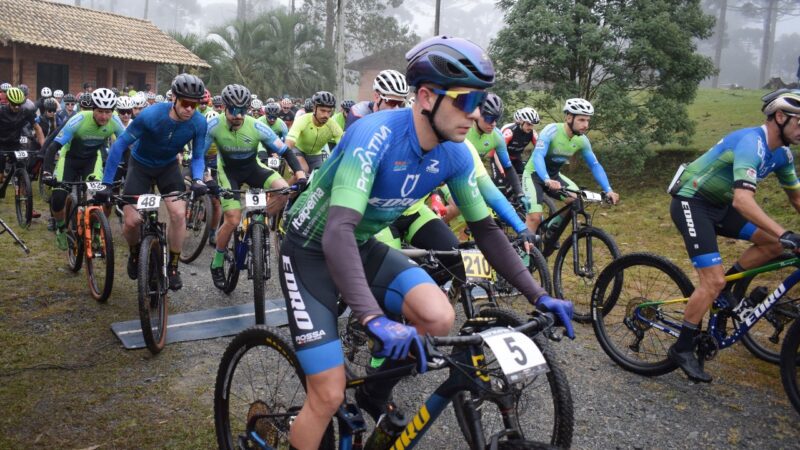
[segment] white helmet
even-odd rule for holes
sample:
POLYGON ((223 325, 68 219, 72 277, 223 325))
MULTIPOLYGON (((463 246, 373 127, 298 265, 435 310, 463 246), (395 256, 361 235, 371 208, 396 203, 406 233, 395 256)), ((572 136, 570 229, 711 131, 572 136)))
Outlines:
POLYGON ((761 98, 763 102, 762 111, 765 115, 770 116, 779 110, 795 114, 800 114, 800 90, 791 90, 784 89, 775 91, 761 98))
POLYGON ((258 99, 257 95, 255 94, 251 94, 251 99, 254 100, 258 99))
POLYGON ((259 110, 263 107, 263 102, 257 98, 253 98, 250 103, 250 108, 254 110, 259 110))
POLYGON ((41 90, 41 97, 47 98, 52 96, 52 92, 50 88, 48 87, 43 87, 41 90))
POLYGON ((159 94, 160 95, 156 95, 155 99, 156 103, 161 103, 165 101, 165 97, 159 94))
POLYGON ((135 108, 143 108, 147 106, 147 101, 145 96, 137 94, 138 95, 134 96, 132 100, 134 109, 135 108))
POLYGON ((584 99, 580 98, 571 98, 567 99, 563 110, 564 113, 569 113, 575 115, 581 115, 592 116, 594 112, 594 108, 590 102, 584 99))
POLYGON ((65 93, 61 90, 55 90, 53 93, 53 97, 57 99, 59 99, 63 98, 64 94, 65 93))
POLYGON ((165 99, 169 101, 171 101, 173 96, 172 90, 167 90, 165 94, 165 99))
POLYGON ((116 108, 122 110, 129 110, 133 108, 134 104, 133 99, 127 96, 121 96, 117 98, 116 108))
POLYGON ((7 91, 12 88, 12 86, 11 84, 6 82, 7 83, 4 83, 0 84, 0 90, 5 91, 7 91))
POLYGON ((396 70, 387 69, 380 72, 373 81, 373 89, 382 95, 391 95, 403 97, 405 98, 408 94, 409 90, 405 76, 396 70))
POLYGON ((529 107, 525 107, 520 109, 515 112, 513 117, 515 122, 521 123, 525 122, 533 124, 537 124, 541 121, 537 111, 533 108, 529 107))
POLYGON ((99 88, 94 90, 91 94, 92 104, 93 102, 93 108, 106 109, 114 109, 116 105, 117 99, 116 94, 108 88, 99 88))
POLYGON ((218 113, 214 110, 211 108, 210 107, 208 111, 206 111, 205 116, 206 120, 209 121, 214 118, 219 116, 219 113, 218 113))

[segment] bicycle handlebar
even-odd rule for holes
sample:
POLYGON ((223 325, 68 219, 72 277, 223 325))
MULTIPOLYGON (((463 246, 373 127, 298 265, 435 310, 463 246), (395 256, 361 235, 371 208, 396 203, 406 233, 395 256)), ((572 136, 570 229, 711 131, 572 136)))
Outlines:
MULTIPOLYGON (((426 336, 426 340, 434 347, 445 346, 472 345, 480 345, 483 341, 483 337, 479 334, 475 333, 467 336, 426 336)), ((555 321, 555 316, 551 313, 541 313, 526 323, 513 328, 513 330, 527 335, 541 332, 554 325, 555 321)))
POLYGON ((299 190, 299 185, 295 184, 290 186, 284 187, 266 189, 260 188, 238 189, 219 189, 218 196, 225 198, 232 198, 234 194, 253 194, 264 193, 268 194, 273 193, 277 193, 281 195, 288 195, 299 190))

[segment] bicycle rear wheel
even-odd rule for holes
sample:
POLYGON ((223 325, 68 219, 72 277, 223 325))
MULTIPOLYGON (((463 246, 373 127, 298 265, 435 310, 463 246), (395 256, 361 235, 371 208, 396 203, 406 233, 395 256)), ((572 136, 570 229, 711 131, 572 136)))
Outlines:
MULTIPOLYGON (((539 335, 533 338, 548 364, 549 370, 546 375, 512 385, 507 385, 503 378, 492 377, 492 392, 479 391, 475 393, 463 392, 454 399, 453 406, 457 422, 470 448, 487 448, 492 437, 502 434, 499 448, 546 448, 548 444, 562 448, 569 448, 572 441, 574 422, 571 392, 565 375, 558 365, 558 361, 543 336, 539 335), (477 442, 472 433, 470 417, 476 417, 480 424, 484 443, 477 442), (521 445, 533 439, 541 442, 528 446, 516 447, 514 443, 521 445)), ((498 308, 482 310, 478 316, 496 319, 490 326, 519 326, 527 320, 512 311, 498 308)), ((484 347, 485 365, 480 371, 491 376, 500 370, 498 363, 488 347, 484 347)))
POLYGON ((73 272, 78 272, 82 266, 84 255, 84 242, 78 231, 78 213, 77 198, 73 193, 66 197, 64 210, 66 214, 65 232, 67 241, 67 260, 69 269, 73 272))
POLYGON ((666 258, 647 253, 633 253, 620 257, 603 269, 598 278, 592 293, 591 313, 594 332, 601 346, 611 359, 626 370, 642 375, 651 376, 665 374, 677 368, 668 358, 667 351, 676 338, 670 334, 653 326, 654 322, 678 332, 682 324, 685 300, 639 308, 644 303, 683 299, 689 297, 693 290, 691 282, 681 270, 666 258), (614 287, 619 277, 622 283, 618 290, 614 287))
MULTIPOLYGON (((796 284, 790 288, 773 307, 742 336, 742 342, 751 353, 762 360, 775 364, 779 364, 781 347, 781 336, 792 322, 800 316, 800 285, 796 284)), ((745 297, 760 299, 765 298, 764 294, 771 294, 773 289, 778 286, 793 272, 799 268, 795 266, 788 266, 777 270, 766 272, 742 279, 733 288, 733 294, 735 301, 739 301, 745 297), (760 291, 761 295, 755 294, 760 291)), ((792 257, 787 254, 786 258, 792 257)))
MULTIPOLYGON (((600 229, 592 227, 585 227, 578 230, 577 236, 569 235, 562 245, 555 258, 553 271, 554 293, 556 297, 572 301, 574 306, 573 320, 583 324, 591 322, 590 311, 591 292, 596 279, 602 269, 621 255, 613 238, 600 229), (573 237, 577 239, 578 257, 577 269, 574 263, 575 254, 572 242, 573 237)), ((613 289, 619 289, 621 284, 621 278, 615 278, 613 289)))
MULTIPOLYGON (((258 438, 274 449, 289 449, 289 429, 305 401, 305 377, 290 340, 282 331, 268 327, 258 326, 239 333, 228 346, 220 363, 215 383, 214 402, 214 417, 217 442, 220 449, 259 448, 254 438, 258 438)), ((335 449, 333 421, 324 435, 321 449, 335 449)))
POLYGON ((87 254, 86 261, 87 274, 91 294, 94 299, 101 302, 105 302, 111 294, 114 275, 114 258, 113 239, 110 225, 102 209, 93 208, 89 212, 89 227, 85 232, 90 234, 91 250, 91 255, 87 254))
POLYGON ((30 225, 32 219, 33 205, 33 190, 29 176, 27 172, 24 168, 19 168, 15 170, 14 180, 15 192, 15 207, 17 219, 20 226, 27 229, 30 225))
POLYGON ((165 345, 166 339, 167 315, 167 284, 165 268, 165 260, 161 244, 157 236, 151 234, 144 237, 140 245, 138 275, 138 291, 139 311, 142 331, 147 348, 154 354, 159 353, 165 345))
POLYGON ((191 207, 187 206, 186 225, 187 231, 180 254, 180 261, 184 263, 190 263, 199 257, 203 250, 208 238, 210 230, 210 220, 212 212, 211 200, 207 194, 191 201, 191 207))
POLYGON ((785 336, 782 345, 780 356, 780 370, 782 382, 786 393, 793 407, 800 415, 800 382, 798 379, 798 372, 797 368, 800 363, 800 332, 800 321, 795 321, 791 326, 785 336))
MULTIPOLYGON (((516 249, 522 259, 533 279, 549 293, 552 292, 552 285, 551 276, 546 260, 538 248, 532 247, 530 254, 526 254, 523 249, 516 249)), ((499 307, 511 309, 519 309, 520 304, 526 308, 530 305, 525 298, 520 298, 521 294, 517 289, 501 276, 498 274, 497 279, 494 285, 494 299, 499 307), (513 307, 517 304, 517 308, 513 307)))
POLYGON ((255 223, 251 225, 251 244, 252 272, 254 303, 255 319, 256 324, 264 324, 266 319, 265 310, 265 300, 266 266, 268 262, 269 253, 267 247, 268 243, 267 236, 268 231, 263 223, 255 223))

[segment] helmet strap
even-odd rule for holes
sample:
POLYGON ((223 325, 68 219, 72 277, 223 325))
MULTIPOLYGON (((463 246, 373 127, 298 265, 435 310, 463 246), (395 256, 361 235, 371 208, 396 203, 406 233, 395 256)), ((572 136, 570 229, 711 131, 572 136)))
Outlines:
POLYGON ((447 140, 445 136, 443 136, 434 123, 434 116, 438 109, 444 97, 445 96, 439 95, 436 100, 433 107, 430 111, 426 110, 421 111, 422 115, 426 116, 431 127, 440 143, 447 140))
POLYGON ((778 123, 777 119, 775 119, 775 122, 779 130, 780 134, 780 138, 783 145, 784 146, 789 146, 791 142, 785 137, 784 130, 785 126, 790 122, 791 118, 790 116, 786 116, 786 114, 783 115, 786 117, 784 121, 782 124, 778 123))

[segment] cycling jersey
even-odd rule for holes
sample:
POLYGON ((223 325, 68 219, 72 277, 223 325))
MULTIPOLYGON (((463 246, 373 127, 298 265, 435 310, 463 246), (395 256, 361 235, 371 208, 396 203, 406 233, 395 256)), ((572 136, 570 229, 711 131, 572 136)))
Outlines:
POLYGON ((285 124, 291 129, 297 109, 293 107, 285 111, 282 109, 278 114, 278 118, 284 121, 285 124))
POLYGON ((193 151, 191 167, 193 179, 202 179, 204 167, 204 152, 206 148, 205 140, 207 129, 207 121, 203 116, 196 112, 186 121, 173 120, 168 114, 173 106, 171 102, 151 105, 143 110, 111 147, 103 178, 104 183, 111 183, 122 155, 124 149, 134 143, 138 143, 131 152, 131 157, 146 167, 163 167, 172 163, 177 155, 182 152, 185 145, 192 140, 192 148, 200 151, 193 151))
POLYGON ((283 142, 288 134, 288 128, 285 122, 281 118, 277 117, 272 125, 269 124, 266 116, 262 116, 257 119, 268 126, 283 142))
POLYGON ((332 141, 338 143, 342 137, 343 131, 336 123, 331 120, 320 126, 315 125, 313 121, 314 114, 304 114, 297 119, 292 125, 286 138, 287 141, 291 140, 295 143, 295 147, 304 154, 311 155, 316 155, 320 154, 322 149, 327 143, 332 141))
POLYGON ((467 139, 473 146, 480 156, 482 158, 487 156, 494 149, 501 163, 504 168, 511 168, 512 166, 506 142, 501 132, 496 128, 489 133, 483 133, 476 124, 472 126, 467 134, 467 139))
POLYGON ((590 168, 594 178, 606 193, 612 190, 604 170, 593 153, 588 137, 584 135, 573 135, 571 139, 567 136, 565 123, 555 123, 548 125, 542 130, 532 156, 526 164, 523 177, 530 177, 534 172, 542 182, 558 175, 562 166, 569 163, 569 159, 577 152, 580 151, 586 163, 590 168))
POLYGON ((343 129, 347 129, 353 123, 359 119, 374 112, 374 102, 370 101, 362 101, 353 105, 350 110, 345 120, 345 125, 343 129))
POLYGON ((70 115, 65 108, 60 110, 56 113, 57 127, 61 127, 65 123, 72 117, 77 113, 77 108, 73 108, 73 111, 70 115))
POLYGON ((232 165, 239 166, 252 163, 257 153, 259 142, 271 151, 282 155, 285 151, 286 147, 269 127, 251 116, 245 116, 241 127, 236 130, 230 130, 225 117, 219 116, 208 121, 204 153, 206 152, 212 143, 216 144, 222 162, 226 165, 232 165))
POLYGON ((531 130, 531 132, 526 133, 519 124, 511 123, 512 124, 507 124, 502 127, 502 133, 507 145, 508 152, 512 160, 520 159, 522 154, 526 149, 536 147, 538 136, 535 130, 531 130))
POLYGON ((335 121, 342 129, 343 130, 345 130, 345 124, 346 118, 343 112, 339 111, 332 116, 331 120, 335 121))
POLYGON ((109 121, 104 126, 99 126, 93 117, 93 111, 89 110, 77 114, 71 118, 53 140, 62 146, 61 151, 62 158, 73 158, 86 159, 94 157, 101 148, 105 146, 109 137, 113 134, 120 137, 125 129, 118 117, 112 115, 109 121))
POLYGON ((793 190, 800 189, 800 182, 797 177, 791 152, 787 145, 770 151, 767 145, 766 126, 737 130, 727 135, 713 147, 686 167, 680 179, 680 187, 676 196, 691 198, 700 197, 715 205, 732 204, 734 188, 742 188, 755 191, 757 183, 774 171, 783 189, 793 190))
POLYGON ((21 108, 16 111, 12 111, 7 105, 0 106, 0 150, 19 150, 19 142, 23 128, 27 125, 34 126, 36 118, 35 112, 30 110, 21 108))

